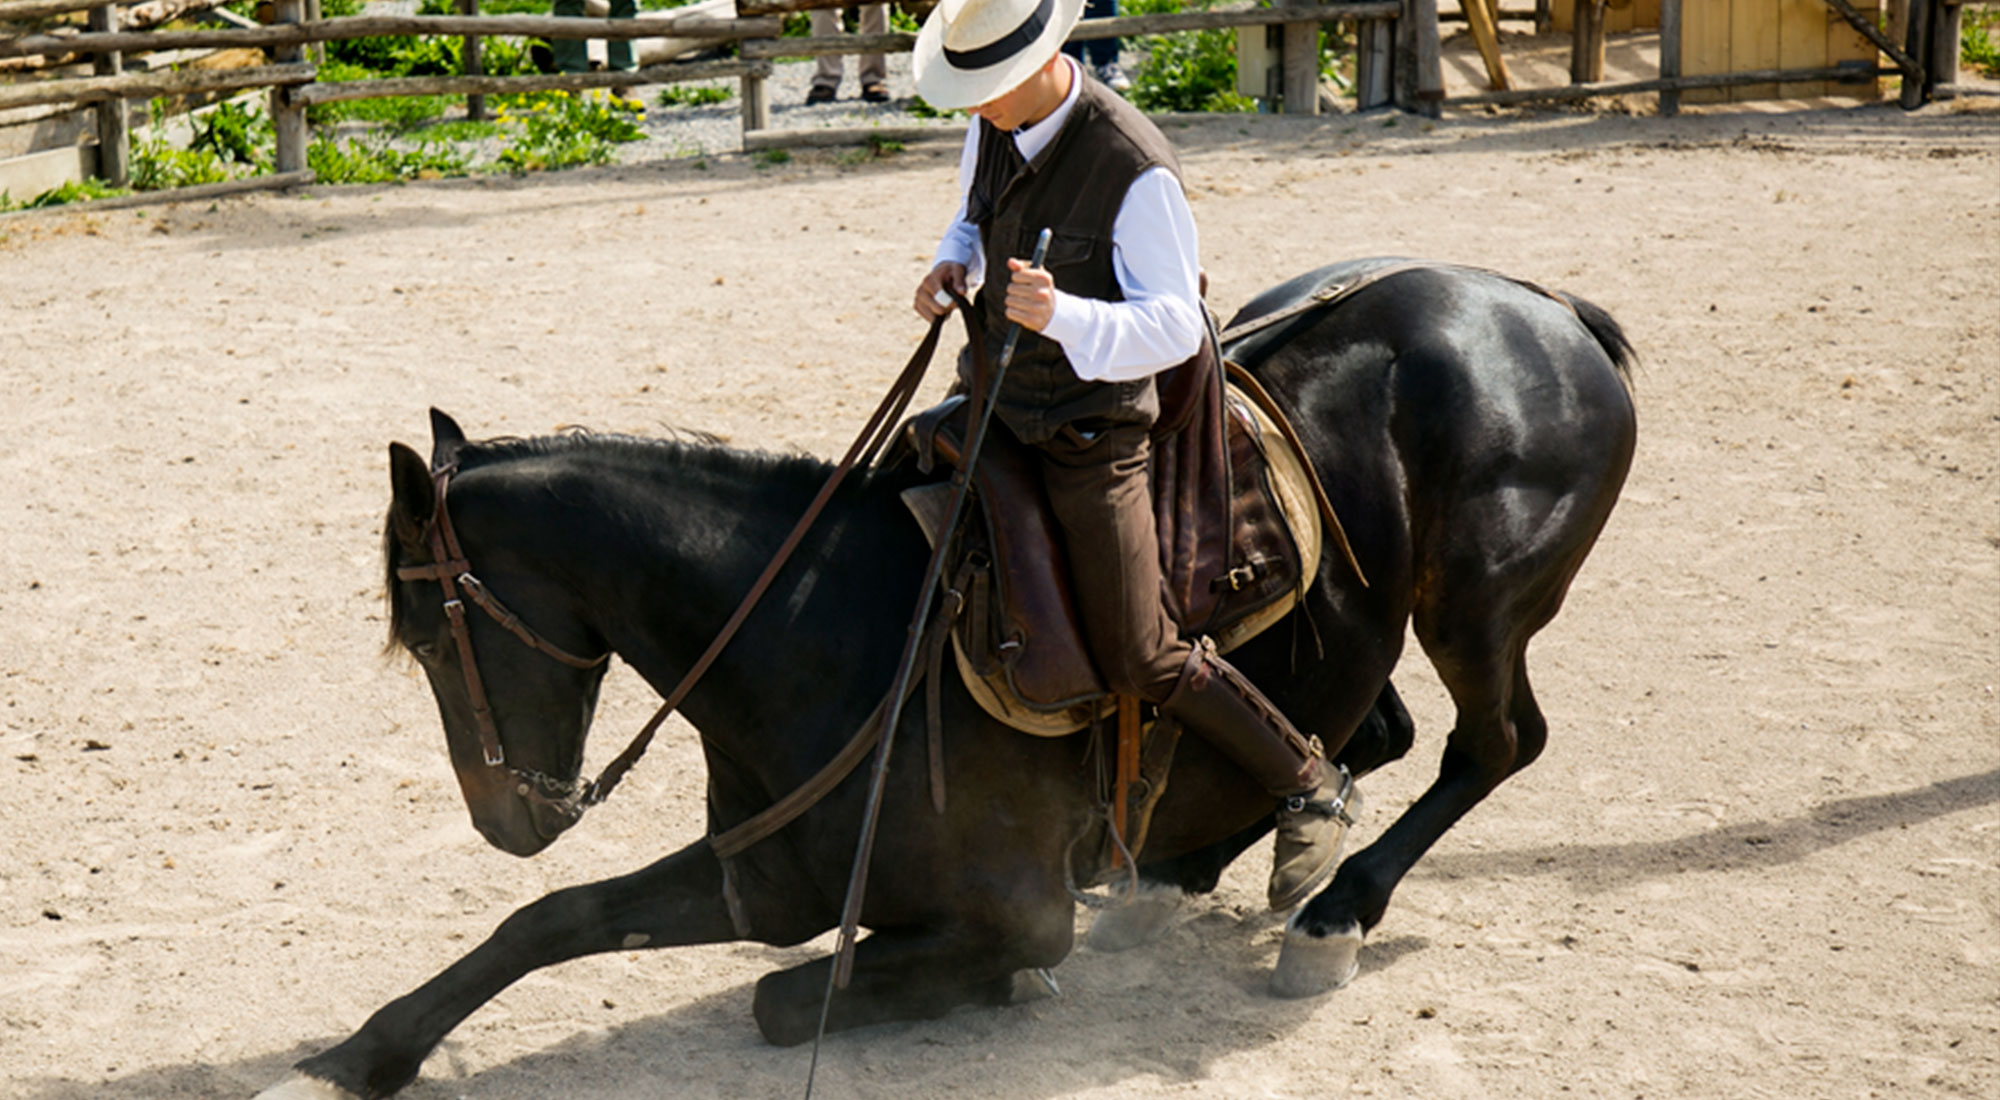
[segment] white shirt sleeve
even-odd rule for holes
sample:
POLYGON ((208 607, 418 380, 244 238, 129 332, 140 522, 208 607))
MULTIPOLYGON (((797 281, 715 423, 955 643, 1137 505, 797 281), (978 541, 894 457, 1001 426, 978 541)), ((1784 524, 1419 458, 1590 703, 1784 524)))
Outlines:
POLYGON ((1114 382, 1145 378, 1186 361, 1198 350, 1205 325, 1199 297, 1198 237, 1180 181, 1167 169, 1157 166, 1141 174, 1127 190, 1113 227, 1113 270, 1125 300, 1112 303, 1057 291, 1053 317, 1041 334, 1060 343, 1076 375, 1087 381, 1114 382))
POLYGON ((977 289, 984 277, 984 248, 979 228, 966 219, 966 203, 977 158, 979 119, 973 118, 968 126, 959 167, 959 190, 961 202, 955 215, 941 239, 931 265, 933 269, 940 263, 956 262, 966 265, 968 294, 977 289))

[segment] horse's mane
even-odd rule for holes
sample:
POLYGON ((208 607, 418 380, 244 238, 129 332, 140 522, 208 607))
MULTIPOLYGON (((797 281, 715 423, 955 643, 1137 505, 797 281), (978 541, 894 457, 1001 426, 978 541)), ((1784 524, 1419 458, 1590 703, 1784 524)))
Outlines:
MULTIPOLYGON (((666 437, 647 437, 574 428, 553 435, 529 437, 498 437, 464 443, 455 456, 461 472, 534 459, 569 456, 601 460, 607 468, 727 474, 756 481, 763 491, 811 493, 824 479, 830 464, 804 452, 776 452, 731 448, 710 432, 672 428, 666 437)), ((398 641, 402 616, 395 595, 402 550, 391 524, 385 522, 383 537, 384 596, 388 606, 388 636, 384 651, 392 655, 401 650, 398 641)), ((866 482, 866 473, 858 471, 853 481, 866 482)))

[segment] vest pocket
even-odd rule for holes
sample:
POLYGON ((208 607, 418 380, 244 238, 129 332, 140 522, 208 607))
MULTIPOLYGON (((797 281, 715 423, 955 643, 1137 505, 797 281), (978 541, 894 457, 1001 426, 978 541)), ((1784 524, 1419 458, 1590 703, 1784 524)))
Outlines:
MULTIPOLYGON (((1096 253, 1097 239, 1093 234, 1057 229, 1051 233, 1051 241, 1043 266, 1052 271, 1085 263, 1096 253)), ((1032 255, 1032 240, 1025 254, 1032 255)))

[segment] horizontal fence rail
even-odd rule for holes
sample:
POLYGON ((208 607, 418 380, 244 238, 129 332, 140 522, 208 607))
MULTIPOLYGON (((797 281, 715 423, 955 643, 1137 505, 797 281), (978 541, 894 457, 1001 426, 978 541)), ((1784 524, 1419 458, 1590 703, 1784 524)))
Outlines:
POLYGON ((0 42, 0 57, 193 48, 278 48, 374 37, 435 35, 575 39, 633 39, 674 37, 722 41, 778 35, 782 21, 776 18, 722 19, 707 16, 655 19, 596 19, 515 15, 495 16, 355 16, 245 29, 28 35, 0 42))

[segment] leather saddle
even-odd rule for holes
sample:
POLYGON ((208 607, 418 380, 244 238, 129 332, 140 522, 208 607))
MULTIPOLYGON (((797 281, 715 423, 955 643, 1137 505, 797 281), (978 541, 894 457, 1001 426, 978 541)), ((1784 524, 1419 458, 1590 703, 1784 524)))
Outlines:
MULTIPOLYGON (((1227 385, 1211 343, 1204 354, 1160 378, 1161 415, 1154 426, 1151 475, 1166 599, 1184 638, 1209 635, 1225 653, 1284 617, 1315 578, 1323 534, 1311 476, 1283 429, 1281 414, 1232 384, 1227 385)), ((1076 612, 1066 548, 1042 486, 1038 454, 998 428, 989 432, 972 477, 974 502, 945 569, 955 662, 971 694, 992 716, 1028 734, 1059 737, 1079 730, 1110 711, 1114 703, 1089 656, 1076 612)), ((921 470, 958 467, 969 428, 970 402, 960 393, 904 423, 897 450, 915 458, 921 470)), ((953 485, 942 480, 906 490, 902 496, 933 546, 946 519, 953 485)))

